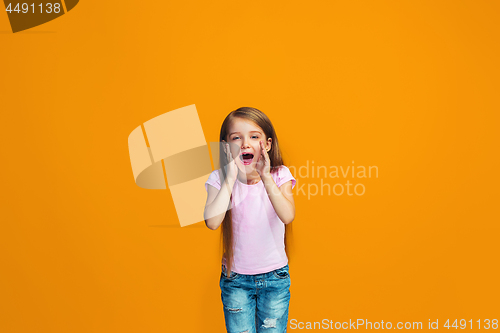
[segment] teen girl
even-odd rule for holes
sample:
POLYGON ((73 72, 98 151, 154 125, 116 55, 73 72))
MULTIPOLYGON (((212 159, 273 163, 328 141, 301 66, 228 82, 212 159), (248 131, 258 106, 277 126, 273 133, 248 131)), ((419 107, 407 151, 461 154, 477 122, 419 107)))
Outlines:
POLYGON ((271 121, 265 114, 255 108, 243 107, 231 112, 222 123, 220 134, 221 149, 220 160, 221 168, 212 172, 205 185, 208 195, 205 210, 205 222, 208 228, 215 230, 222 225, 223 253, 220 282, 221 293, 227 333, 253 333, 257 332, 276 333, 286 332, 288 316, 290 278, 287 255, 285 249, 285 230, 295 218, 295 207, 292 192, 295 181, 289 170, 283 163, 277 137, 271 121))

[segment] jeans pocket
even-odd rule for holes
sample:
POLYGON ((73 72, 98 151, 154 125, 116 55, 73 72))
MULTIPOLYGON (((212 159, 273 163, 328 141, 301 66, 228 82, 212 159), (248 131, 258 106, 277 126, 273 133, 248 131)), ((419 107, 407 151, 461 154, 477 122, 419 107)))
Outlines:
POLYGON ((223 265, 221 269, 223 278, 227 280, 235 280, 239 275, 239 274, 233 271, 231 271, 230 277, 227 276, 225 267, 223 265))
POLYGON ((289 278, 288 264, 284 267, 280 268, 273 271, 273 274, 276 278, 281 279, 285 279, 289 278))

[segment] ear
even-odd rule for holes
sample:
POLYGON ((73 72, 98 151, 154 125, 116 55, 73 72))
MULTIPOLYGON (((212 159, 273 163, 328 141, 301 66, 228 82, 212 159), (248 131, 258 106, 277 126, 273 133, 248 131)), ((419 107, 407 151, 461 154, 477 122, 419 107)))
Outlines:
POLYGON ((269 152, 272 146, 272 138, 268 138, 267 142, 266 143, 266 151, 269 152))

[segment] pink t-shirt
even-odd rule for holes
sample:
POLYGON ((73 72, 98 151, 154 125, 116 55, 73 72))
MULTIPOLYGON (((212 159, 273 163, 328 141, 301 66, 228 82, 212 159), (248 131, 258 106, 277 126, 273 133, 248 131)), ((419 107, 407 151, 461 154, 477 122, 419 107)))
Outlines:
MULTIPOLYGON (((232 217, 234 248, 234 259, 231 271, 241 274, 252 275, 266 273, 285 266, 288 262, 285 250, 284 241, 285 226, 276 213, 269 198, 262 181, 252 185, 248 185, 237 180, 234 185, 232 195, 232 217)), ((278 170, 272 173, 273 179, 278 187, 289 181, 292 181, 292 189, 295 185, 296 181, 286 166, 281 166, 278 170)), ((208 192, 208 184, 220 190, 219 170, 215 170, 210 175, 205 185, 208 192)), ((223 264, 226 264, 223 257, 223 264)))

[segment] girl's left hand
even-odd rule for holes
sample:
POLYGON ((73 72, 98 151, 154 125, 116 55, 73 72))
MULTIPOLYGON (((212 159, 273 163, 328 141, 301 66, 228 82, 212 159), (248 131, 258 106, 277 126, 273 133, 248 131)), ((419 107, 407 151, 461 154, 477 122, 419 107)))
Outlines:
POLYGON ((259 158, 256 163, 256 170, 261 177, 270 175, 270 160, 264 144, 261 140, 259 144, 260 145, 261 151, 259 157, 259 158))

